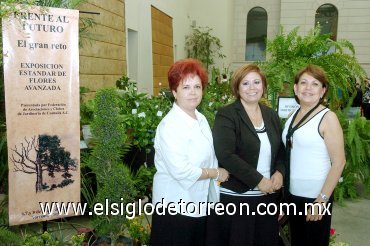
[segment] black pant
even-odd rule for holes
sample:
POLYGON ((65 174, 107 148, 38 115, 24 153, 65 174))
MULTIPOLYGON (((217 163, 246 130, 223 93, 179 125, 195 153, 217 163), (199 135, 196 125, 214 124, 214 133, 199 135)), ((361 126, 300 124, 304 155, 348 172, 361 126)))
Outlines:
MULTIPOLYGON (((206 245, 213 246, 264 246, 273 246, 278 245, 279 240, 278 229, 278 213, 275 215, 261 215, 257 213, 257 206, 260 204, 265 204, 267 205, 271 203, 275 204, 278 196, 277 194, 273 194, 265 196, 252 196, 248 197, 244 196, 233 196, 222 194, 221 195, 220 199, 225 208, 228 203, 235 204, 236 212, 234 215, 217 215, 213 210, 210 216, 207 217, 207 228, 206 245), (245 206, 243 206, 243 215, 239 213, 241 203, 247 203, 249 208, 249 214, 247 214, 247 210, 245 206), (253 211, 255 215, 252 214, 253 211)), ((265 212, 266 210, 261 206, 260 212, 265 212)), ((229 211, 232 212, 231 207, 229 207, 229 211)))
MULTIPOLYGON (((330 230, 331 222, 331 215, 325 213, 320 221, 306 221, 305 208, 305 204, 314 202, 315 199, 296 196, 290 194, 290 202, 296 204, 296 215, 293 215, 294 212, 291 208, 289 212, 289 217, 291 236, 291 246, 325 246, 329 245, 330 230), (301 213, 301 215, 298 214, 301 213)), ((330 214, 331 214, 333 204, 332 197, 329 201, 330 205, 330 214)))
POLYGON ((151 244, 153 246, 204 246, 205 242, 205 229, 206 217, 193 217, 181 215, 180 214, 172 215, 168 214, 167 210, 165 215, 159 215, 154 212, 152 219, 151 244))

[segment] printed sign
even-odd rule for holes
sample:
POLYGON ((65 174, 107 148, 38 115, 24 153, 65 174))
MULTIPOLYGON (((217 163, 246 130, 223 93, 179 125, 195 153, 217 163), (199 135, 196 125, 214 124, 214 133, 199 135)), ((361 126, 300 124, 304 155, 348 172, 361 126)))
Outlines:
POLYGON ((291 112, 297 110, 295 109, 299 108, 299 104, 296 101, 294 97, 278 97, 278 114, 280 118, 288 118, 291 112))
POLYGON ((39 203, 66 202, 80 202, 80 137, 79 114, 79 64, 78 31, 79 12, 75 10, 33 7, 25 10, 18 6, 19 11, 2 21, 3 41, 4 75, 9 175, 9 223, 12 225, 37 222, 75 215, 70 210, 68 214, 51 211, 47 214, 42 213, 39 203))

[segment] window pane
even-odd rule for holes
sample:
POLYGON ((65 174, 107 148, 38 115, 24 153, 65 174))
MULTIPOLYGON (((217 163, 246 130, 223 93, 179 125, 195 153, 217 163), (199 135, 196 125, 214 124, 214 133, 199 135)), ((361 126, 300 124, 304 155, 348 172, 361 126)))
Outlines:
POLYGON ((321 34, 324 34, 331 33, 331 39, 335 41, 337 38, 337 34, 338 16, 338 12, 335 6, 331 4, 324 4, 317 9, 315 17, 315 26, 320 25, 321 27, 321 34))
POLYGON ((267 13, 264 8, 259 7, 255 7, 249 11, 247 18, 247 32, 246 43, 245 60, 251 61, 260 60, 265 60, 266 41, 267 33, 267 13))

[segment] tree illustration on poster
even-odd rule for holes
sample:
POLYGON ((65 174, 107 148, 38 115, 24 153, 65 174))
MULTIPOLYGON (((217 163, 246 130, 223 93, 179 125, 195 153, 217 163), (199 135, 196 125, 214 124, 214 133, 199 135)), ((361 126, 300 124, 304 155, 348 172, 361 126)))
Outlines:
POLYGON ((69 172, 76 170, 77 164, 77 160, 71 158, 70 152, 65 150, 65 148, 61 146, 59 136, 39 135, 38 137, 34 136, 30 140, 24 139, 24 143, 20 143, 20 148, 16 147, 12 149, 13 153, 10 158, 14 166, 14 172, 20 172, 28 174, 36 174, 36 179, 35 188, 36 192, 55 190, 55 188, 62 188, 74 182, 71 178, 73 175, 69 172), (56 173, 61 173, 62 180, 59 184, 55 183, 50 185, 43 182, 43 174, 45 170, 57 183, 60 178, 56 177, 56 173), (35 155, 31 154, 35 151, 35 155))

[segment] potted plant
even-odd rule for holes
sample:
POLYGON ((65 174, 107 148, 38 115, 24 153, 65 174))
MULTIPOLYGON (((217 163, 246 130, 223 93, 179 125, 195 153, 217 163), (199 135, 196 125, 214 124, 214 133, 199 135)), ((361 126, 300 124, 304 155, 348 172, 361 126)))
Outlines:
POLYGON ((126 130, 128 136, 127 141, 131 145, 130 150, 125 156, 125 161, 131 168, 135 173, 143 163, 147 163, 148 166, 152 166, 154 161, 154 155, 153 142, 157 125, 170 109, 172 104, 171 99, 162 94, 158 96, 150 96, 144 93, 139 93, 136 86, 136 83, 129 81, 124 83, 124 87, 125 93, 121 94, 119 98, 119 102, 120 114, 123 120, 126 130))
POLYGON ((365 72, 354 55, 355 51, 353 45, 347 40, 334 41, 330 39, 330 34, 320 34, 320 27, 318 26, 310 31, 307 36, 302 36, 298 35, 298 27, 286 34, 282 27, 280 33, 271 40, 267 40, 267 46, 266 50, 268 59, 264 62, 257 62, 264 68, 268 82, 268 94, 272 101, 274 109, 276 105, 276 97, 284 91, 284 85, 286 86, 285 93, 292 95, 293 91, 294 77, 295 73, 300 69, 309 64, 313 64, 322 67, 325 71, 328 77, 330 89, 328 95, 330 107, 334 109, 338 109, 342 106, 342 102, 346 102, 348 100, 350 93, 354 93, 354 87, 351 83, 350 78, 357 78, 362 80, 365 76, 365 72), (339 95, 338 91, 342 91, 342 96, 339 95))
POLYGON ((219 38, 216 37, 211 34, 212 28, 206 27, 200 27, 192 26, 192 33, 186 36, 185 45, 185 49, 187 53, 187 57, 192 58, 198 59, 203 63, 207 70, 208 70, 210 66, 214 64, 214 57, 223 58, 226 56, 220 52, 222 46, 219 38))

